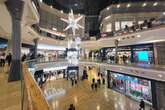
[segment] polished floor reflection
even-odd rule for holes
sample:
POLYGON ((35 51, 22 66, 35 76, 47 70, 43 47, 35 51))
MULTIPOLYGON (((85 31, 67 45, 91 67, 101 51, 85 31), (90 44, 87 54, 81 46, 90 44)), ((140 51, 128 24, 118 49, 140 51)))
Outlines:
MULTIPOLYGON (((53 93, 52 98, 49 97, 49 103, 50 103, 53 110, 68 110, 69 105, 73 103, 75 105, 76 109, 77 110, 139 110, 139 103, 121 94, 109 89, 103 85, 96 91, 91 90, 90 86, 90 82, 86 80, 87 81, 80 81, 77 83, 79 84, 72 87, 71 84, 71 82, 64 79, 61 79, 53 81, 47 83, 45 87, 45 94, 46 93, 48 93, 46 97, 51 96, 53 93), (46 90, 48 90, 50 91, 46 91, 46 90)), ((147 105, 146 110, 149 110, 149 108, 147 105)))
POLYGON ((8 74, 5 72, 7 72, 7 68, 0 68, 0 110, 20 110, 21 108, 21 83, 20 81, 12 82, 9 83, 7 80, 8 78, 8 74))

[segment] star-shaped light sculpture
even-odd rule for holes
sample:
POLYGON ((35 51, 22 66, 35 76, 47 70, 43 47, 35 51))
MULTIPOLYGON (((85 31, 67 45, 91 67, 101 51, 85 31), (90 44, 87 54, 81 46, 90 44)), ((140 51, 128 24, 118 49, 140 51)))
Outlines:
POLYGON ((68 19, 61 18, 61 20, 67 23, 69 25, 63 30, 65 31, 71 28, 73 33, 73 36, 75 36, 76 32, 76 30, 80 29, 78 28, 84 29, 84 27, 77 23, 84 17, 82 16, 81 16, 75 19, 72 8, 71 11, 68 15, 68 19))

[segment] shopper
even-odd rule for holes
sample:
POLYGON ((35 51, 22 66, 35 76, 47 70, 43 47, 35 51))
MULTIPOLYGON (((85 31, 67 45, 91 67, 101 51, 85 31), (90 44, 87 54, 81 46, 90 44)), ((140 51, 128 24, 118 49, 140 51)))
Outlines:
POLYGON ((94 83, 91 84, 91 89, 94 90, 94 83))
POLYGON ((76 86, 78 82, 76 78, 74 82, 75 82, 75 84, 76 86))
POLYGON ((6 61, 8 62, 8 66, 10 66, 12 60, 12 56, 10 52, 6 57, 6 61))
POLYGON ((71 80, 71 85, 74 86, 74 81, 72 77, 71 80))
POLYGON ((5 65, 5 53, 3 53, 0 58, 1 62, 1 66, 4 67, 5 65))
POLYGON ((142 98, 139 105, 140 106, 140 110, 145 110, 145 103, 142 98))
POLYGON ((97 83, 99 88, 100 88, 101 82, 100 77, 98 80, 97 78, 97 83))
POLYGON ((27 56, 26 55, 25 53, 22 57, 21 61, 22 60, 23 63, 25 61, 27 56))
POLYGON ((103 76, 102 80, 102 84, 105 85, 105 78, 103 76))
POLYGON ((75 106, 72 104, 71 103, 68 110, 75 110, 75 106))
POLYGON ((97 92, 97 83, 94 83, 95 89, 97 92))

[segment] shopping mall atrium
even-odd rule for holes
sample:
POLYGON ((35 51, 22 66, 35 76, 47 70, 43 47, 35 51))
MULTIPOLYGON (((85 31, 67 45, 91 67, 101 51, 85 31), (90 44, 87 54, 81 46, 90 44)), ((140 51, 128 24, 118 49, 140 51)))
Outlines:
POLYGON ((0 110, 165 110, 165 0, 0 0, 0 110))

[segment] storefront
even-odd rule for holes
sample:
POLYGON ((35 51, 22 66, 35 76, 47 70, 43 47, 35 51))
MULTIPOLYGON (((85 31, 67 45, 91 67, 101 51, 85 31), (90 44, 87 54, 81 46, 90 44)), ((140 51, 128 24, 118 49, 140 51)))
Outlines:
POLYGON ((151 81, 144 79, 131 76, 130 76, 116 72, 110 71, 108 71, 108 85, 109 85, 108 87, 113 89, 114 90, 115 90, 130 97, 135 100, 140 101, 142 99, 147 103, 151 105, 152 105, 152 94, 151 85, 151 81))
POLYGON ((147 64, 154 64, 154 56, 153 45, 151 44, 147 44, 149 45, 141 45, 133 46, 132 49, 132 58, 134 59, 132 59, 134 63, 147 64))
MULTIPOLYGON (((153 44, 142 44, 140 45, 136 45, 124 46, 118 47, 117 53, 118 55, 117 57, 119 65, 120 64, 127 64, 132 63, 149 64, 154 64, 154 55, 153 44)), ((107 63, 114 63, 116 50, 114 49, 116 48, 112 47, 110 48, 102 48, 101 51, 101 57, 104 59, 106 59, 107 63)))
MULTIPOLYGON (((118 51, 118 58, 117 56, 118 62, 119 64, 123 64, 127 63, 127 64, 131 62, 131 47, 125 46, 127 47, 119 47, 117 51, 118 51)), ((107 59, 107 63, 115 63, 115 55, 116 51, 115 48, 106 48, 104 52, 105 52, 105 58, 107 59)))

